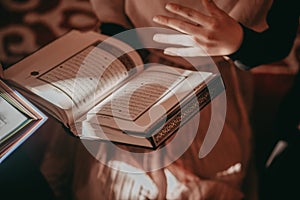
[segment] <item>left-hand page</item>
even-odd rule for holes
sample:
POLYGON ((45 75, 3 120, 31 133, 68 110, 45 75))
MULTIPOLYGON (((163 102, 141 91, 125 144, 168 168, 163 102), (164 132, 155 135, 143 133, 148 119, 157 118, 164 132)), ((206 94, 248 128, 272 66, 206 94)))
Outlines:
POLYGON ((73 30, 24 59, 12 66, 4 72, 4 77, 19 88, 22 94, 38 105, 42 106, 47 112, 63 123, 68 127, 72 127, 75 121, 80 118, 99 101, 107 96, 111 90, 131 75, 135 66, 142 65, 141 57, 128 45, 112 38, 108 40, 108 37, 95 32, 81 32, 73 30), (130 51, 129 53, 122 53, 130 51))

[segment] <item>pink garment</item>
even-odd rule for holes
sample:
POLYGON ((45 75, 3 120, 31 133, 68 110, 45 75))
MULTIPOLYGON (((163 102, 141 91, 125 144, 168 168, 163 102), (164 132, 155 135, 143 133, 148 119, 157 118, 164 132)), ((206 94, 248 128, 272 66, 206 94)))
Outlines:
MULTIPOLYGON (((221 136, 211 152, 206 157, 199 159, 198 154, 203 141, 210 117, 210 105, 201 111, 201 118, 197 136, 186 152, 175 162, 163 169, 149 173, 143 172, 132 158, 128 158, 128 162, 119 162, 118 155, 113 155, 110 159, 116 169, 109 168, 91 156, 84 148, 82 144, 78 143, 74 161, 71 157, 69 161, 74 163, 74 170, 72 180, 72 198, 77 199, 178 199, 240 199, 248 197, 242 189, 246 176, 250 173, 249 163, 252 159, 251 154, 251 128, 249 122, 249 112, 251 108, 252 88, 251 75, 236 68, 232 62, 221 57, 216 59, 219 70, 226 86, 227 106, 227 113, 224 127, 221 136), (132 174, 123 172, 124 168, 136 169, 140 174, 132 174)), ((161 14, 171 15, 165 11, 164 6, 167 0, 156 0, 152 1, 146 0, 91 0, 95 12, 101 22, 117 23, 127 27, 145 27, 158 26, 151 21, 154 15, 161 14)), ((224 0, 220 1, 214 1, 223 9, 234 17, 247 25, 260 30, 265 28, 264 18, 271 1, 224 0)), ((195 9, 202 10, 201 1, 187 0, 173 0, 176 2, 195 9)), ((198 120, 193 119, 183 127, 185 132, 193 131, 199 124, 198 120)), ((46 177, 54 177, 57 172, 46 169, 47 164, 43 164, 46 177)), ((154 55, 150 57, 152 62, 165 59, 163 55, 154 55)), ((51 146, 48 155, 57 159, 62 159, 62 155, 51 153, 51 146)), ((164 63, 179 63, 175 60, 165 60, 164 63)), ((100 146, 99 152, 105 148, 105 144, 100 146)), ((169 149, 166 155, 171 155, 173 150, 169 149)), ((53 186, 58 182, 52 181, 53 186)), ((218 102, 218 97, 214 100, 218 102)))
MULTIPOLYGON (((198 154, 204 138, 207 127, 209 123, 205 120, 201 120, 197 136, 187 151, 175 162, 167 168, 177 179, 180 184, 186 189, 176 198, 181 198, 200 199, 204 198, 219 199, 240 199, 244 196, 242 189, 244 179, 248 172, 248 168, 251 157, 251 130, 248 118, 251 107, 252 89, 251 77, 249 73, 241 71, 234 66, 232 62, 224 60, 223 58, 216 58, 218 67, 221 73, 226 86, 227 106, 227 112, 225 124, 221 135, 217 143, 213 149, 206 157, 199 159, 198 154)), ((165 4, 170 1, 164 0, 157 1, 137 0, 91 0, 95 12, 101 22, 115 23, 128 27, 149 27, 158 26, 151 20, 155 15, 160 14, 171 15, 164 8, 165 4)), ((234 17, 247 25, 260 30, 266 28, 264 18, 271 1, 240 1, 229 0, 225 1, 215 1, 219 6, 234 17)), ((109 175, 112 171, 106 168, 103 164, 91 161, 90 165, 93 170, 86 172, 85 176, 81 174, 80 178, 75 176, 75 182, 79 182, 85 180, 89 183, 82 188, 81 184, 75 184, 75 189, 81 191, 79 198, 89 194, 90 199, 97 199, 97 195, 90 194, 100 194, 102 190, 111 189, 110 195, 118 193, 120 198, 129 196, 123 196, 115 189, 113 184, 107 185, 103 178, 109 175)), ((168 181, 164 175, 166 169, 154 179, 150 174, 160 193, 165 193, 166 188, 162 188, 168 181)), ((171 2, 181 3, 185 6, 199 10, 203 10, 201 1, 185 0, 186 1, 175 0, 171 2)), ((200 121, 192 120, 184 127, 185 132, 193 131, 200 121)), ((210 115, 209 106, 201 111, 201 119, 209 119, 210 115)), ((161 55, 151 57, 153 62, 158 60, 161 55)), ((82 171, 86 171, 80 165, 76 165, 77 170, 82 171)), ((176 59, 165 62, 168 63, 178 63, 176 59)), ((128 174, 127 178, 134 177, 132 174, 128 174)), ((167 197, 169 194, 175 191, 167 191, 167 197)), ((172 154, 172 149, 169 149, 169 154, 172 154)), ((131 164, 130 157, 127 164, 131 164)), ((149 192, 156 195, 155 191, 149 192)), ((118 160, 117 156, 113 159, 118 160)), ((114 180, 111 176, 109 179, 114 180)))

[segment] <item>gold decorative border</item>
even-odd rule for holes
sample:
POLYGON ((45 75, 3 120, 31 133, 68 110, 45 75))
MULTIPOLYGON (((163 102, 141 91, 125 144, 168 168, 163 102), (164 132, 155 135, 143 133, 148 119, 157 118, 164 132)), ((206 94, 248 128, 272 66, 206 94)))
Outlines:
POLYGON ((220 75, 216 75, 218 76, 207 86, 206 86, 204 90, 200 91, 197 95, 197 101, 195 98, 193 99, 189 102, 182 108, 182 112, 179 112, 172 117, 163 127, 159 132, 151 136, 151 138, 155 149, 171 135, 176 131, 180 128, 179 127, 183 125, 199 111, 213 99, 223 91, 224 91, 224 86, 220 75))

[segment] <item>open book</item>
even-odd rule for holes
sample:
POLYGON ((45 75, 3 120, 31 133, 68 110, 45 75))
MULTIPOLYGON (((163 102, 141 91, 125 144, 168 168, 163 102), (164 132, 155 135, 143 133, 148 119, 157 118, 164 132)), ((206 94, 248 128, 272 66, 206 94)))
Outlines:
POLYGON ((0 164, 7 157, 20 145, 41 125, 44 123, 47 118, 43 113, 36 108, 21 95, 16 91, 12 89, 0 79, 0 164))
POLYGON ((85 32, 71 31, 68 33, 12 66, 3 75, 27 97, 67 126, 75 135, 85 139, 106 140, 145 147, 156 148, 161 144, 182 125, 225 89, 219 75, 203 72, 186 70, 160 64, 144 65, 138 53, 128 45, 118 40, 93 32, 85 32))

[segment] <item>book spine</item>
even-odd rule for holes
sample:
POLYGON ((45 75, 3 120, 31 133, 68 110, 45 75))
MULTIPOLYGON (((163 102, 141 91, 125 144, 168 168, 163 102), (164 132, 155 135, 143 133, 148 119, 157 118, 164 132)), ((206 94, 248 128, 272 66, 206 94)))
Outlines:
POLYGON ((193 98, 188 102, 181 108, 180 112, 178 112, 167 121, 165 125, 161 128, 159 132, 156 133, 151 136, 150 140, 154 148, 156 148, 174 133, 190 119, 197 113, 205 107, 208 103, 222 92, 224 91, 224 86, 221 77, 219 75, 211 82, 202 90, 201 90, 196 94, 197 98, 193 98))

